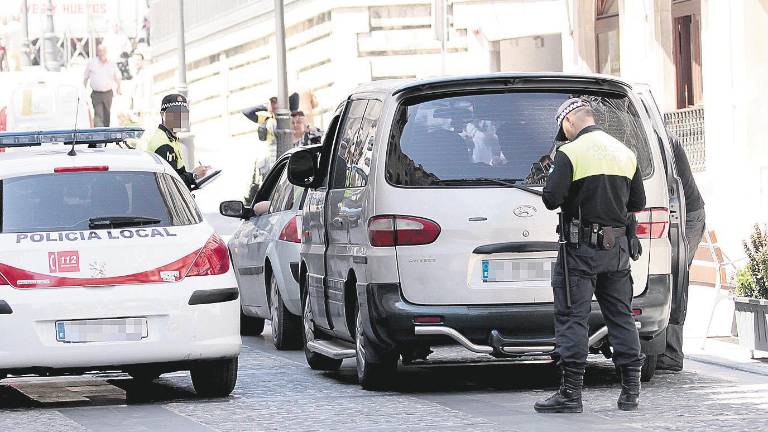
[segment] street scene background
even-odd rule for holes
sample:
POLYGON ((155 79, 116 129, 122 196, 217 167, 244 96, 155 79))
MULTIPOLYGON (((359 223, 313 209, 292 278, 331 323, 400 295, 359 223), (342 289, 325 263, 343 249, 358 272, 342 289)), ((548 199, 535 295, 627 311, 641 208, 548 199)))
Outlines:
MULTIPOLYGON (((686 328, 686 370, 680 374, 662 373, 644 389, 642 412, 633 415, 613 410, 615 381, 610 362, 594 362, 586 374, 590 411, 587 416, 544 418, 532 414, 531 404, 558 385, 554 368, 546 363, 416 366, 401 375, 394 391, 371 395, 356 386, 353 366, 347 360, 339 373, 317 373, 306 368, 303 352, 277 352, 269 343, 269 329, 261 337, 245 337, 238 384, 230 400, 197 400, 185 374, 170 374, 144 388, 119 375, 12 381, 0 385, 0 427, 4 430, 377 430, 555 430, 589 427, 595 430, 762 430, 768 419, 768 366, 763 353, 738 345, 733 299, 736 272, 746 260, 742 244, 755 224, 768 224, 768 149, 764 136, 768 107, 768 0, 285 0, 286 85, 289 94, 295 92, 307 128, 325 129, 339 103, 358 85, 379 80, 516 71, 527 72, 601 73, 649 86, 670 130, 681 138, 707 207, 707 235, 693 262, 686 328)), ((183 138, 187 166, 207 165, 223 170, 221 176, 194 196, 202 212, 227 241, 241 221, 218 215, 220 201, 244 199, 279 153, 274 138, 260 139, 259 126, 242 113, 278 95, 279 64, 273 0, 5 0, 0 15, 0 130, 32 130, 40 126, 24 123, 24 115, 45 113, 54 102, 51 95, 13 96, 36 83, 67 89, 68 107, 51 114, 49 129, 94 125, 91 88, 82 84, 86 65, 96 57, 96 45, 104 46, 122 78, 121 92, 112 100, 111 125, 157 128, 161 97, 176 92, 188 95, 191 129, 183 138)), ((486 362, 467 356, 462 363, 486 362)))

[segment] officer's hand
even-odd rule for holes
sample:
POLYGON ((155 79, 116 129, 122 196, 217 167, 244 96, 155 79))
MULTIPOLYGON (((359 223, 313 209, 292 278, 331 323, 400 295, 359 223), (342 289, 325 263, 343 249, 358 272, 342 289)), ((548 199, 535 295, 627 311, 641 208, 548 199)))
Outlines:
POLYGON ((208 166, 198 166, 193 170, 193 174, 195 178, 195 179, 199 179, 205 176, 210 169, 212 167, 208 166))

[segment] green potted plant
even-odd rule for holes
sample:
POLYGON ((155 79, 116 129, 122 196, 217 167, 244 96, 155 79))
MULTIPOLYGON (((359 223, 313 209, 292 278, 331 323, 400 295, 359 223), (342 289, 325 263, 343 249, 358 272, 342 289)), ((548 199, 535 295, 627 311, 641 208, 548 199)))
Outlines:
POLYGON ((748 241, 744 241, 743 245, 749 262, 736 274, 736 286, 735 309, 740 345, 750 350, 768 351, 768 229, 762 228, 756 224, 748 241))

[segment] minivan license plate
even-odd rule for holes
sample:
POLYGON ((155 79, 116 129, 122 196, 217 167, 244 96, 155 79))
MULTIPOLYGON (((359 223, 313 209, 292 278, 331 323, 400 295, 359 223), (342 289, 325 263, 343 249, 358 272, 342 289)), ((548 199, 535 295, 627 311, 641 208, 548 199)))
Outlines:
POLYGON ((488 260, 482 260, 482 278, 483 282, 509 282, 540 281, 551 280, 551 275, 552 267, 555 260, 552 258, 531 258, 529 259, 510 259, 488 260))
POLYGON ((56 321, 56 340, 60 342, 71 343, 106 342, 125 341, 138 341, 148 336, 147 318, 121 318, 119 319, 77 320, 71 321, 56 321))

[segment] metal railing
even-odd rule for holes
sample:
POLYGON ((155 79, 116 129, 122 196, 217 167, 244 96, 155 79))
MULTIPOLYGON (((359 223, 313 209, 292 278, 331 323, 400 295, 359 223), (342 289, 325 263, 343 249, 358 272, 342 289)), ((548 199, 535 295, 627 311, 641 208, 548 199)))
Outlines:
POLYGON ((704 123, 704 106, 697 106, 689 108, 682 109, 663 114, 665 125, 669 131, 675 134, 680 140, 684 148, 693 172, 703 172, 705 169, 705 146, 704 123))

